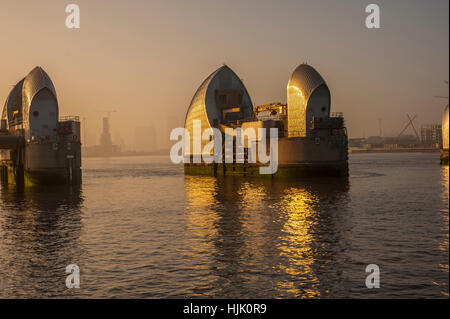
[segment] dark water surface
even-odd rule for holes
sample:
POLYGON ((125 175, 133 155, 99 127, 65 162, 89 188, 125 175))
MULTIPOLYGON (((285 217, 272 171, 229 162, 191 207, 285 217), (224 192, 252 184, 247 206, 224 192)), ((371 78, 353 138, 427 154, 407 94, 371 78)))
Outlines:
POLYGON ((0 297, 76 297, 161 298, 171 297, 258 298, 319 298, 426 297, 449 298, 449 169, 439 166, 439 153, 411 153, 407 154, 355 154, 350 156, 350 179, 317 179, 285 182, 264 179, 185 177, 181 167, 173 165, 165 157, 85 158, 82 189, 54 188, 22 190, 2 187, 0 194, 0 297), (81 289, 69 289, 65 287, 66 265, 75 263, 81 268, 81 289), (367 264, 378 264, 381 272, 381 288, 368 290, 365 285, 367 264))

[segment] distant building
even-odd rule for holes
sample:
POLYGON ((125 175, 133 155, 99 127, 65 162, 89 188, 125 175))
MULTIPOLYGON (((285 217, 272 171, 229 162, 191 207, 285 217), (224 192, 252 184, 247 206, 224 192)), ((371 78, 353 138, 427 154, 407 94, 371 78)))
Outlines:
POLYGON ((110 149, 112 146, 112 141, 110 131, 109 118, 105 117, 103 119, 103 128, 100 137, 100 146, 105 149, 110 149))
POLYGON ((403 134, 397 138, 397 142, 400 146, 405 147, 413 147, 420 146, 421 142, 416 135, 412 134, 403 134))
POLYGON ((385 144, 387 141, 388 140, 380 136, 369 136, 368 138, 367 136, 366 142, 367 144, 362 147, 369 148, 384 148, 385 144))
POLYGON ((383 144, 383 138, 380 136, 369 136, 367 139, 367 143, 374 145, 379 145, 383 144))
POLYGON ((113 144, 111 137, 110 129, 109 118, 105 117, 103 119, 103 125, 100 137, 99 145, 91 146, 85 146, 84 151, 85 156, 90 157, 107 157, 112 156, 119 155, 121 151, 119 146, 113 144))
POLYGON ((348 144, 349 142, 349 147, 358 147, 360 148, 367 144, 367 140, 364 138, 350 138, 348 144))
POLYGON ((434 146, 439 149, 442 145, 442 126, 439 124, 425 124, 427 125, 422 125, 421 130, 421 140, 424 145, 427 145, 434 146))

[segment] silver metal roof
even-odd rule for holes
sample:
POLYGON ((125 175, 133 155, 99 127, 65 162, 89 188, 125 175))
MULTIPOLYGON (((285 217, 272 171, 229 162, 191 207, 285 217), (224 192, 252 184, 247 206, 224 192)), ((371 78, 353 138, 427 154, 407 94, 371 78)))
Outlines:
MULTIPOLYGON (((216 97, 217 91, 224 90, 240 90, 242 93, 242 102, 240 106, 241 115, 243 118, 253 116, 253 105, 249 95, 242 81, 228 66, 224 65, 212 73, 205 79, 197 90, 192 99, 186 114, 185 123, 185 127, 190 134, 190 145, 194 145, 193 141, 194 133, 194 122, 199 121, 201 132, 204 132, 205 129, 211 128, 214 124, 215 120, 220 120, 222 116, 222 111, 216 103, 216 97)), ((201 153, 205 145, 210 142, 201 139, 201 147, 199 150, 187 148, 184 155, 197 154, 201 153)))
POLYGON ((5 102, 5 103, 2 115, 2 119, 12 120, 12 113, 17 110, 22 110, 22 88, 24 80, 24 78, 16 84, 10 92, 5 102))
MULTIPOLYGON (((196 91, 192 99, 191 100, 189 107, 186 113, 185 122, 189 116, 193 111, 197 111, 193 109, 200 109, 196 112, 200 112, 204 113, 202 117, 206 117, 206 110, 204 106, 206 93, 208 86, 211 81, 220 70, 222 68, 219 68, 208 76, 202 83, 196 91)), ((209 123, 207 125, 211 126, 209 123)))
MULTIPOLYGON (((247 106, 247 109, 243 111, 250 116, 253 114, 253 104, 246 88, 241 80, 232 69, 225 65, 223 65, 211 74, 205 79, 197 90, 192 99, 186 115, 186 121, 193 112, 200 113, 204 112, 211 127, 213 117, 214 119, 219 117, 219 111, 215 103, 215 89, 240 89, 244 91, 243 102, 243 106, 247 106)), ((195 118, 203 117, 199 113, 195 118)))
POLYGON ((52 82, 50 78, 46 72, 40 67, 36 67, 25 77, 22 90, 22 106, 23 120, 25 124, 28 123, 30 106, 34 97, 37 93, 43 89, 47 89, 53 94, 56 100, 56 91, 52 82))
POLYGON ((306 64, 302 64, 296 68, 289 79, 288 86, 294 86, 301 90, 304 96, 306 101, 307 101, 314 90, 323 84, 327 85, 325 81, 322 77, 314 68, 306 64))
POLYGON ((56 90, 49 76, 41 67, 35 67, 28 75, 16 84, 7 97, 2 114, 2 119, 8 119, 8 121, 12 121, 12 113, 17 110, 21 112, 24 124, 28 123, 29 111, 31 104, 35 95, 43 89, 48 89, 55 98, 56 100, 56 90))
POLYGON ((40 67, 35 67, 25 78, 23 85, 22 94, 22 104, 24 109, 24 113, 26 113, 25 110, 28 110, 34 96, 41 90, 45 88, 49 89, 56 98, 56 91, 52 82, 50 78, 46 72, 40 67))

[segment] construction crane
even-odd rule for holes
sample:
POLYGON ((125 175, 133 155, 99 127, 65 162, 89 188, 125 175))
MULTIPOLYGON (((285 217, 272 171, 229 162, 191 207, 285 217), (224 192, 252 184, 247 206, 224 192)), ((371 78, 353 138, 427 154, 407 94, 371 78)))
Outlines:
POLYGON ((418 118, 417 117, 417 115, 415 115, 411 118, 409 114, 407 114, 408 122, 401 132, 399 134, 397 137, 397 141, 399 139, 401 135, 405 132, 408 127, 410 126, 412 127, 419 142, 421 140, 417 131, 413 123, 414 119, 418 118))

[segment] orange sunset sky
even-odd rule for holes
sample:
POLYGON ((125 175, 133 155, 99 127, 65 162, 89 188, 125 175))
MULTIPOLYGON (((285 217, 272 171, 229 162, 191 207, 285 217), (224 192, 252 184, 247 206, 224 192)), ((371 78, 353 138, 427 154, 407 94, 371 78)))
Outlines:
POLYGON ((161 132, 157 134, 159 147, 166 147, 169 142, 165 133, 168 119, 176 119, 181 124, 192 96, 205 77, 225 62, 243 79, 255 105, 278 101, 286 103, 286 85, 291 72, 302 62, 308 62, 320 72, 329 85, 332 96, 332 111, 343 111, 350 137, 378 135, 378 118, 382 118, 384 135, 396 135, 406 123, 406 113, 419 115, 415 124, 440 123, 446 100, 432 97, 436 95, 448 96, 448 87, 443 80, 448 80, 449 60, 449 0, 422 1, 418 0, 363 1, 349 0, 285 0, 277 1, 249 0, 155 1, 57 0, 23 1, 1 0, 0 5, 0 100, 4 103, 11 88, 35 66, 42 66, 52 78, 57 91, 61 115, 78 115, 86 118, 90 145, 97 143, 101 125, 102 110, 115 109, 111 119, 113 139, 119 139, 133 150, 136 126, 153 126, 161 132), (381 9, 381 29, 365 28, 365 6, 370 3, 378 3, 381 9), (67 29, 65 8, 68 3, 78 4, 81 11, 81 29, 67 29))

